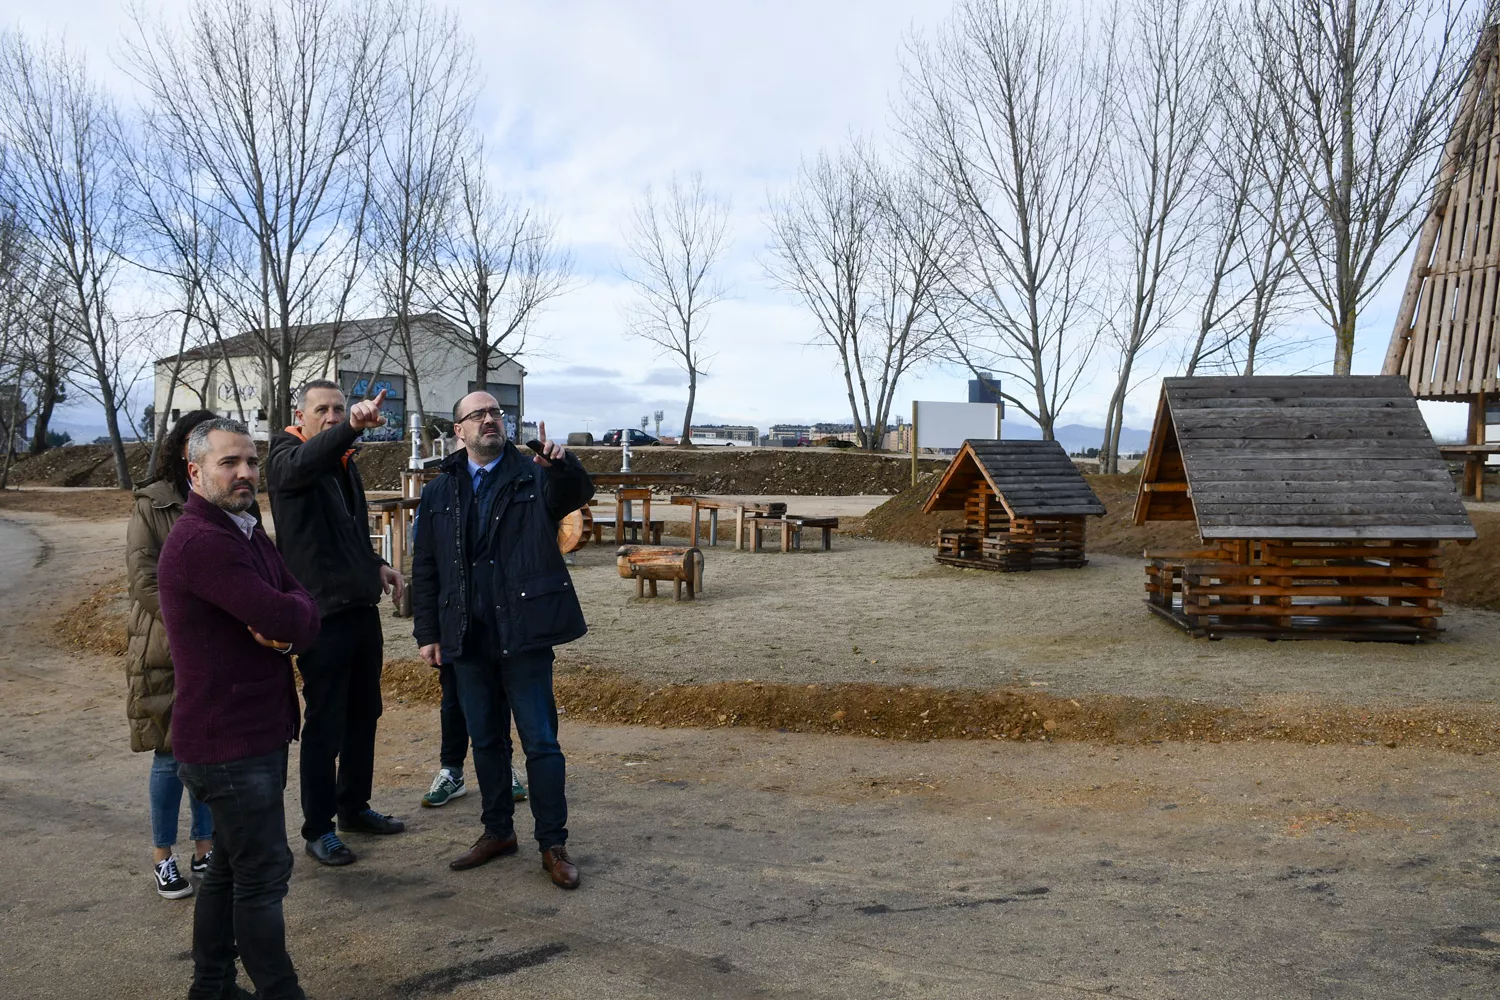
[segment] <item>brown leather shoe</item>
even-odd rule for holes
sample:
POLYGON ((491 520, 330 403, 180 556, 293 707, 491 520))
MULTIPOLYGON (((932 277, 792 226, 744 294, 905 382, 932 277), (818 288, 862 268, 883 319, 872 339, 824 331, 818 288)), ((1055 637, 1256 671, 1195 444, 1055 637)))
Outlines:
POLYGON ((465 870, 478 867, 502 855, 513 854, 517 852, 517 839, 515 835, 503 839, 487 831, 479 837, 468 851, 451 861, 449 867, 453 870, 465 870))
POLYGON ((565 889, 576 889, 580 882, 578 868, 571 862, 565 846, 560 845, 542 850, 541 858, 542 866, 555 885, 565 889))

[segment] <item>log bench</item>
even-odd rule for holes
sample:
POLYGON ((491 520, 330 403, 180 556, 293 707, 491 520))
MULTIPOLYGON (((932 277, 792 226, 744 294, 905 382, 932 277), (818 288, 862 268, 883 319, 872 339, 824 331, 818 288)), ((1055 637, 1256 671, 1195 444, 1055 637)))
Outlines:
POLYGON ((803 528, 821 530, 821 551, 831 551, 831 533, 839 527, 838 517, 814 517, 785 515, 777 517, 757 517, 749 520, 748 525, 752 534, 751 552, 762 552, 762 532, 779 529, 781 534, 780 551, 784 553, 801 548, 801 535, 803 528))
POLYGON ((696 547, 622 546, 617 551, 617 570, 622 578, 636 580, 636 597, 643 598, 649 585, 650 597, 657 597, 657 581, 670 580, 674 584, 673 600, 681 601, 684 585, 687 593, 686 600, 693 601, 702 588, 703 553, 696 547))

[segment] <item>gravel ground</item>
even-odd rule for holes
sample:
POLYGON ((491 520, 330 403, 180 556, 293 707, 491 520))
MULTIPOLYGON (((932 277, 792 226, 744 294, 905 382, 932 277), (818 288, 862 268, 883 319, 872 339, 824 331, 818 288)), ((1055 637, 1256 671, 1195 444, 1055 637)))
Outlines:
MULTIPOLYGON (((666 587, 657 599, 635 599, 633 583, 617 577, 612 545, 589 546, 577 553, 573 572, 591 629, 587 637, 559 651, 561 664, 612 668, 651 683, 705 683, 729 680, 888 683, 973 688, 1032 686, 1061 695, 1109 693, 1147 697, 1166 696, 1238 705, 1262 695, 1288 695, 1355 704, 1407 704, 1439 700, 1500 701, 1500 678, 1494 669, 1494 650, 1500 647, 1500 613, 1450 608, 1442 641, 1422 646, 1324 641, 1195 640, 1147 612, 1142 601, 1143 574, 1138 560, 1095 555, 1084 570, 1005 574, 941 567, 923 547, 836 537, 834 552, 752 553, 722 547, 706 549, 705 592, 698 602, 674 604, 666 587)), ((408 621, 387 617, 388 655, 413 648, 408 621)))

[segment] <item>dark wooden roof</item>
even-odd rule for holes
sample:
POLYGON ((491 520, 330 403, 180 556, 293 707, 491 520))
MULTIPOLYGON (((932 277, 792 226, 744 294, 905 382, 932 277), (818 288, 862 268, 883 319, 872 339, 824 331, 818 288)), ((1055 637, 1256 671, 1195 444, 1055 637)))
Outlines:
POLYGON ((924 512, 963 509, 967 497, 982 475, 1012 516, 1031 517, 1073 515, 1103 515, 1106 510, 1061 445, 1056 441, 970 439, 965 441, 924 506, 924 512))
POLYGON ((1464 539, 1476 536, 1451 477, 1406 382, 1395 376, 1166 378, 1137 499, 1135 520, 1195 520, 1203 539, 1464 539))

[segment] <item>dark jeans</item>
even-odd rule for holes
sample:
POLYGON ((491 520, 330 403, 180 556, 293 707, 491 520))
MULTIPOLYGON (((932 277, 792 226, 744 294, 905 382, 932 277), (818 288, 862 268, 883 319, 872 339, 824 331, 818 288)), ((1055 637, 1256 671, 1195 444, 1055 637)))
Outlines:
POLYGON ((441 738, 440 747, 440 766, 455 771, 462 771, 469 749, 469 735, 465 716, 459 698, 453 665, 444 663, 438 667, 441 692, 440 719, 441 738))
POLYGON ((197 892, 193 934, 194 977, 188 1000, 217 1000, 234 984, 237 954, 262 1000, 305 1000, 286 947, 282 904, 294 862, 286 837, 284 797, 288 753, 285 747, 270 754, 219 764, 179 764, 179 776, 195 799, 207 805, 214 823, 215 846, 207 872, 197 892))
POLYGON ((467 650, 453 665, 460 699, 473 746, 474 767, 481 789, 483 827, 502 839, 514 833, 514 801, 511 794, 510 760, 511 756, 510 720, 513 716, 526 758, 530 803, 539 850, 566 843, 565 759, 557 740, 558 724, 552 684, 553 652, 549 648, 513 656, 499 656, 498 643, 480 641, 478 651, 467 650))
POLYGON ((301 833, 304 840, 314 840, 335 829, 335 816, 352 817, 368 807, 372 790, 376 728, 383 709, 380 688, 383 653, 383 640, 378 610, 374 607, 349 608, 324 618, 321 631, 313 646, 298 657, 305 707, 299 763, 303 821, 301 833))

